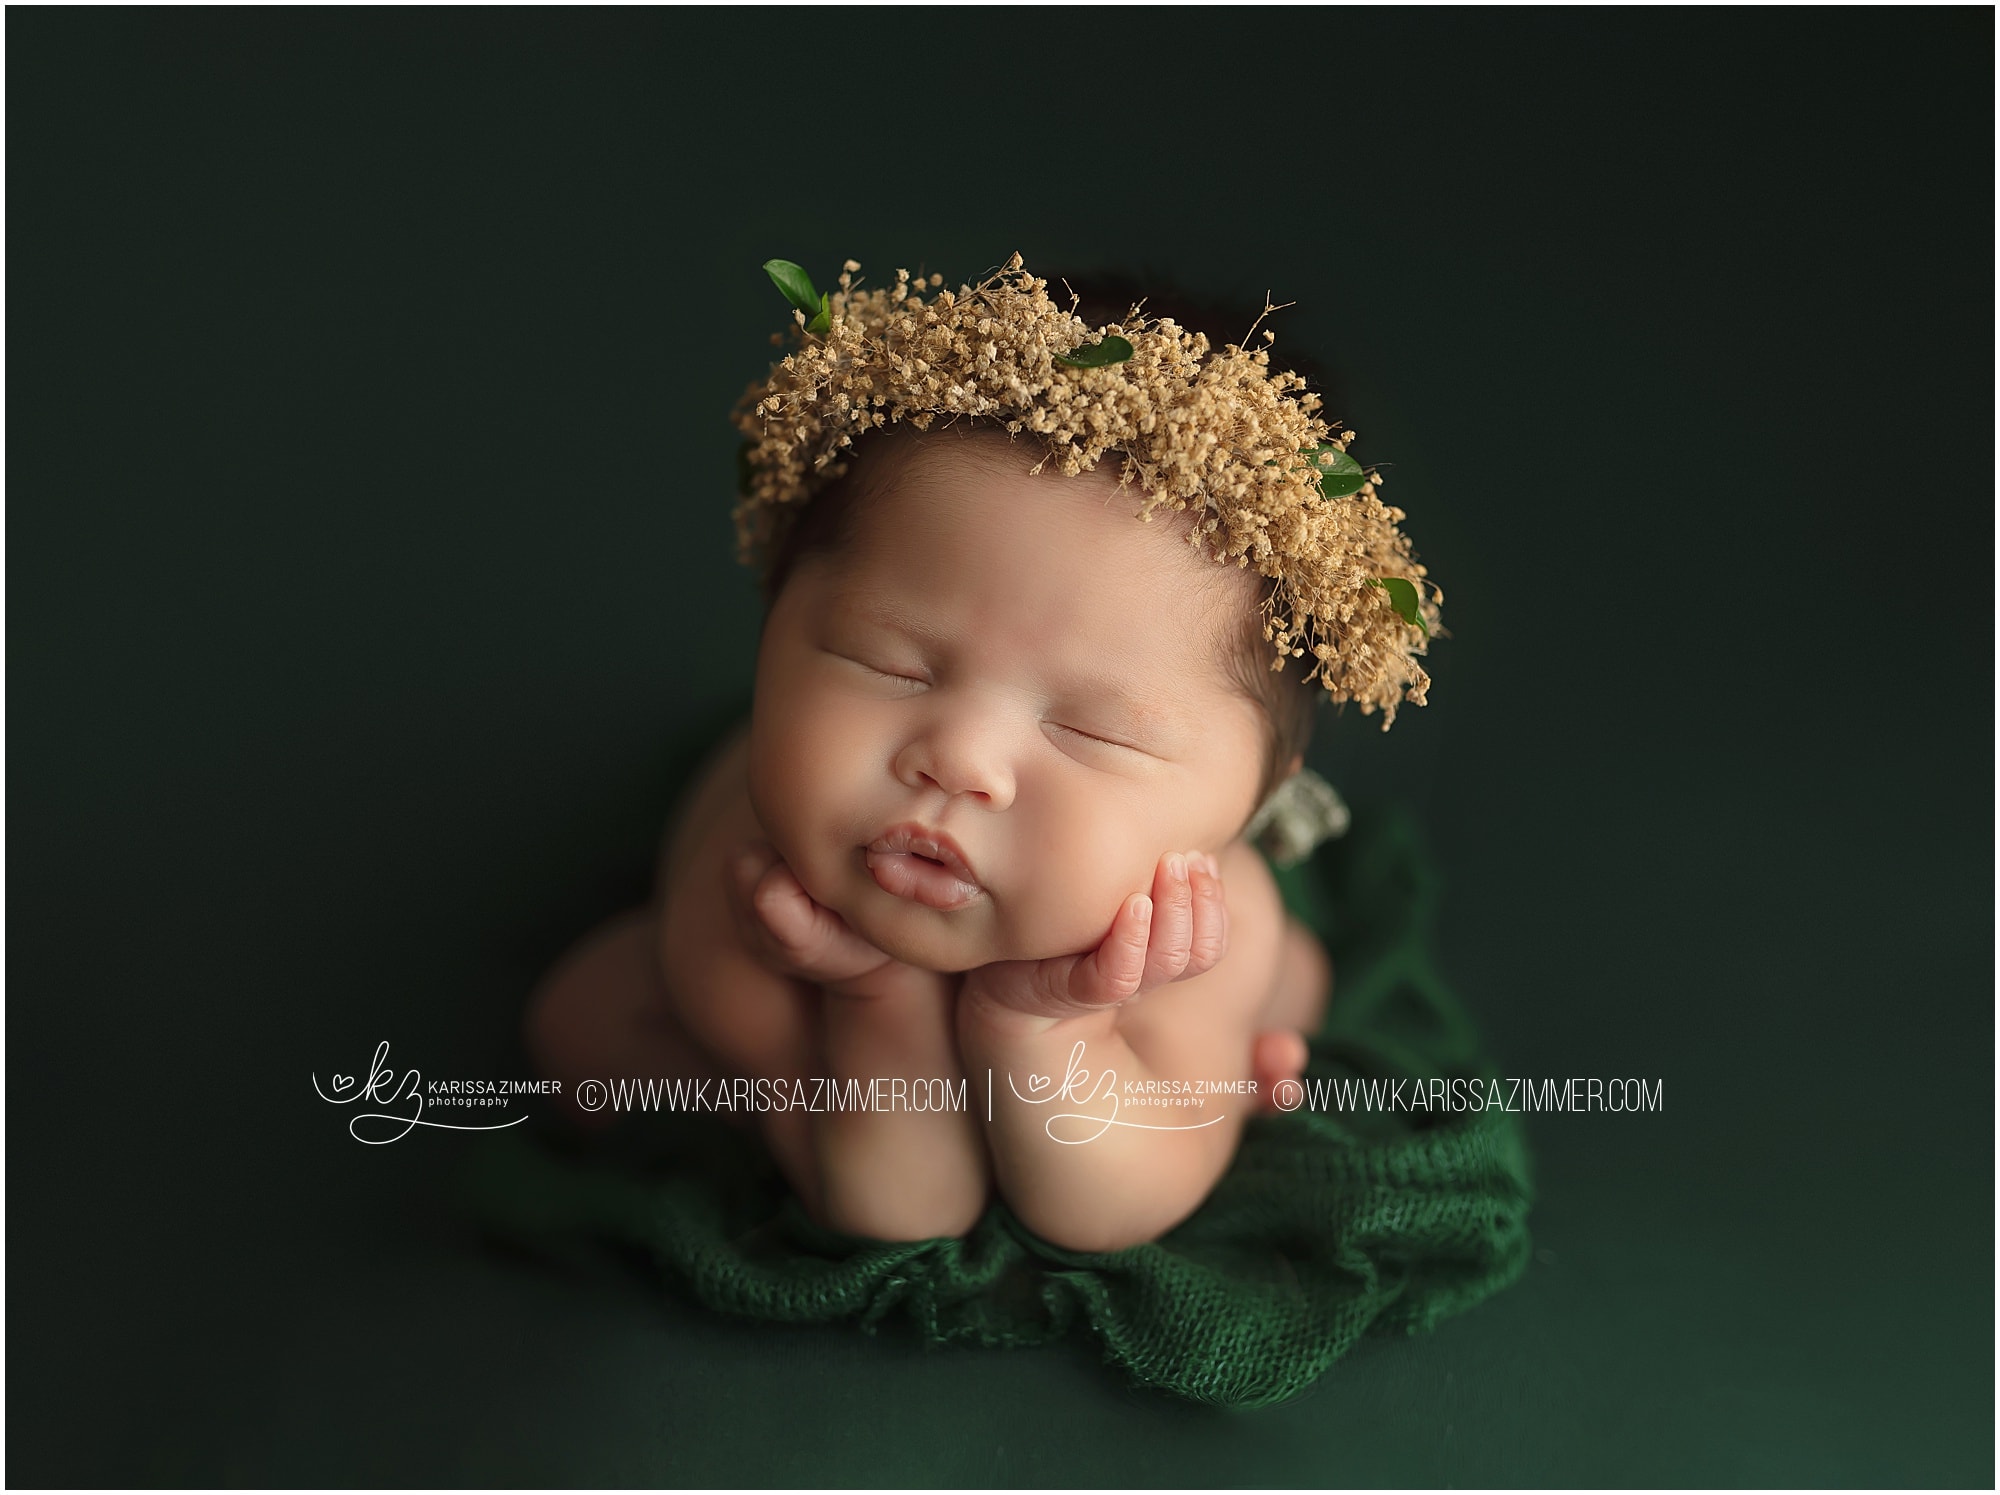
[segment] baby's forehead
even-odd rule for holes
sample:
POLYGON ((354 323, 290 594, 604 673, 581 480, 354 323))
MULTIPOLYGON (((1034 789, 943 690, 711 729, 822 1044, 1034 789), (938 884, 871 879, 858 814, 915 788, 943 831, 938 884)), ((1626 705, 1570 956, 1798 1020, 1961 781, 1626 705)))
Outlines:
POLYGON ((1236 689, 1243 655, 1260 641, 1257 578, 1201 555, 1185 542, 1193 524, 1189 517, 1158 513, 1150 524, 1138 519, 1138 495, 1107 476, 1090 483, 1052 473, 1047 498, 1111 511, 1081 516, 1082 524, 1044 524, 1007 506, 1023 502, 1018 490, 990 499, 977 482, 949 490, 935 486, 943 471, 960 479, 992 472, 1018 479, 1033 463, 1018 452, 1010 465, 1002 445, 999 464, 883 466, 874 485, 857 493, 820 607, 846 618, 946 648, 953 630, 974 630, 988 655, 1044 660, 1069 676, 1104 675, 1144 696, 1207 696, 1215 688, 1236 689))
MULTIPOLYGON (((1029 478, 1075 497, 1088 497, 1130 518, 1134 539, 1147 546, 1179 541, 1179 560, 1187 562, 1190 582, 1237 592, 1254 592, 1256 584, 1232 564, 1219 563, 1187 543, 1201 511, 1160 506, 1142 521, 1138 514, 1146 496, 1143 488, 1126 473, 1123 453, 1109 451, 1095 467, 1076 474, 1064 474, 1056 457, 1039 439, 988 425, 962 425, 923 431, 899 426, 873 435, 856 450, 851 508, 865 511, 873 500, 920 497, 946 483, 976 487, 981 477, 1007 481, 1029 478)), ((1050 547, 1062 543, 1055 535, 1047 535, 1050 547)))
MULTIPOLYGON (((879 494, 912 484, 979 476, 1012 477, 1049 469, 1047 450, 1036 438, 1025 438, 990 425, 957 424, 922 430, 902 424, 873 434, 857 445, 854 462, 863 492, 879 494)), ((1115 485, 1115 467, 1108 463, 1088 474, 1078 475, 1084 480, 1098 479, 1115 485)))

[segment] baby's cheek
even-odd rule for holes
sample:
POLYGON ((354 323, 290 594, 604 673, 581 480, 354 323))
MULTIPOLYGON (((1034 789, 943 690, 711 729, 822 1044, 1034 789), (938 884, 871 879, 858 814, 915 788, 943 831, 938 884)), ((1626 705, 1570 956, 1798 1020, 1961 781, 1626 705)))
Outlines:
POLYGON ((1036 825, 1025 839, 1027 871, 1007 912, 1005 938, 1022 959, 1076 953, 1094 948, 1103 938, 1127 896, 1150 889, 1153 856, 1124 825, 1113 818, 1075 814, 1036 825))
POLYGON ((825 808, 840 801, 829 771, 833 766, 827 757, 809 750, 811 724, 781 717, 760 725, 751 757, 751 793, 753 805, 764 831, 795 871, 823 854, 825 808))
POLYGON ((793 715, 785 724, 781 748, 772 754, 764 793, 781 824, 766 827, 809 894, 844 914, 860 869, 859 847, 885 827, 895 806, 895 785, 886 767, 892 752, 879 721, 865 709, 831 707, 793 715))

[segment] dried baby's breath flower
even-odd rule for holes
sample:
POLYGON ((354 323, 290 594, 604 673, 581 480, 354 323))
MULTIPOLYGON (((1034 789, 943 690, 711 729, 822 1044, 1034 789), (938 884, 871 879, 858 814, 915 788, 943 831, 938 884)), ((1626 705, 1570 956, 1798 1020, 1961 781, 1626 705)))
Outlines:
POLYGON ((921 297, 944 281, 898 270, 892 288, 857 289, 850 260, 828 300, 828 326, 816 337, 795 313, 790 352, 739 401, 733 420, 745 437, 746 483, 735 512, 740 557, 767 566, 782 536, 813 495, 846 472, 854 435, 900 421, 924 431, 941 419, 979 418, 1037 436, 1060 472, 1075 476, 1116 455, 1121 483, 1140 488, 1144 520, 1160 509, 1197 512, 1188 541, 1218 563, 1254 569, 1276 582, 1263 611, 1275 669, 1311 654, 1310 673, 1333 699, 1383 711, 1386 730, 1401 703, 1425 704, 1430 679, 1418 660, 1439 628, 1441 597, 1398 526, 1405 514, 1379 500, 1380 473, 1369 467, 1356 491, 1330 497, 1321 488, 1331 466, 1352 476, 1325 484, 1331 492, 1363 475, 1341 457, 1357 433, 1327 421, 1297 374, 1270 371, 1268 347, 1211 349, 1205 337, 1132 309, 1123 322, 1095 329, 1056 303, 1017 255, 980 283, 921 297), (1079 368, 1062 360, 1115 337, 1131 345, 1129 359, 1079 368))

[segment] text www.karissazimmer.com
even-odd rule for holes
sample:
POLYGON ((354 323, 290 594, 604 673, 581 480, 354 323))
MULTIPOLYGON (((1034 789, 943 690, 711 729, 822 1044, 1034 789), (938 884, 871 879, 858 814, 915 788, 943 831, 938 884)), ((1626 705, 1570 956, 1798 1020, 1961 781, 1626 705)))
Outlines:
POLYGON ((736 1077, 728 1079, 661 1078, 606 1081, 609 1103, 613 1110, 707 1113, 799 1111, 813 1113, 862 1112, 965 1112, 971 1107, 967 1080, 886 1077, 838 1080, 826 1078, 784 1080, 765 1077, 736 1077))

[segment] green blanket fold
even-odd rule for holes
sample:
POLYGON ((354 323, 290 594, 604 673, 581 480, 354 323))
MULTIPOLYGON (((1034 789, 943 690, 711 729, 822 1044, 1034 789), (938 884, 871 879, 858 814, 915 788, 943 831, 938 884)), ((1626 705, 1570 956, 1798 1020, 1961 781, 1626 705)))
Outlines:
POLYGON ((1366 1333, 1417 1332, 1509 1285, 1527 1264, 1530 1179, 1519 1119, 1504 1110, 1421 1108, 1418 1086, 1492 1076, 1470 1021, 1437 973, 1428 950, 1437 882, 1407 815, 1358 811, 1351 832, 1279 877, 1289 908, 1319 932, 1336 964, 1335 1000, 1311 1048, 1307 1084, 1404 1080, 1403 1110, 1369 1110, 1315 1103, 1249 1123, 1233 1166, 1196 1214, 1157 1243, 1111 1254, 1079 1255, 1042 1243, 997 1202, 968 1237, 898 1245, 843 1236, 811 1222, 753 1136, 705 1116, 633 1115, 603 1144, 550 1144, 511 1130, 480 1140, 462 1187, 466 1210, 492 1234, 559 1257, 601 1242, 635 1248, 666 1277, 709 1308, 758 1320, 874 1325, 902 1316, 931 1344, 1038 1345, 1086 1325, 1111 1360, 1142 1383, 1204 1403, 1236 1407, 1273 1403, 1300 1393, 1366 1333))

